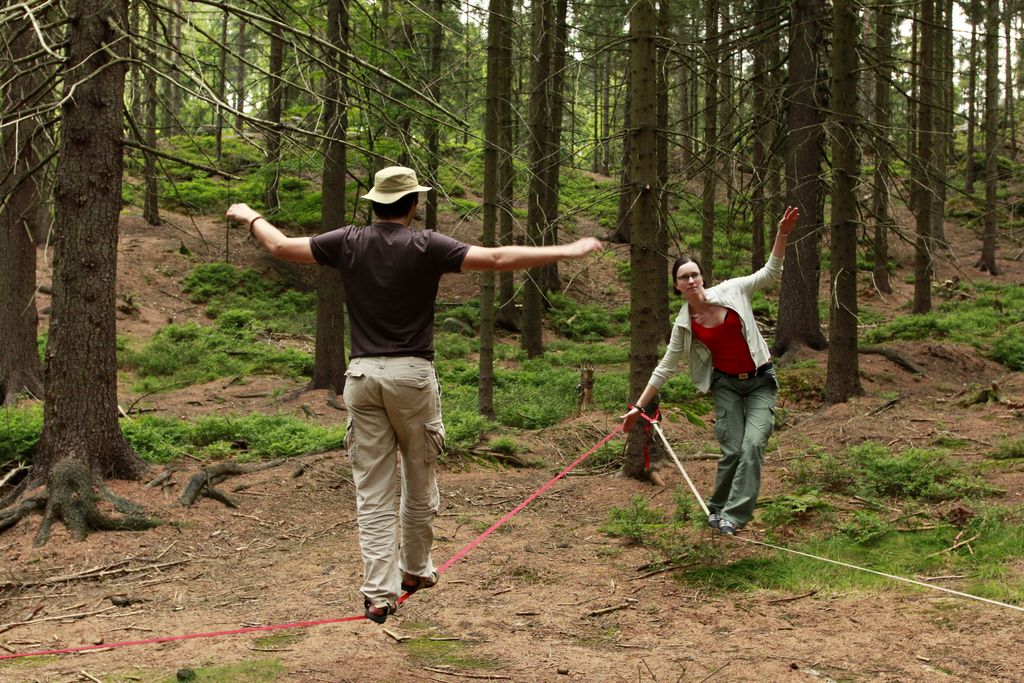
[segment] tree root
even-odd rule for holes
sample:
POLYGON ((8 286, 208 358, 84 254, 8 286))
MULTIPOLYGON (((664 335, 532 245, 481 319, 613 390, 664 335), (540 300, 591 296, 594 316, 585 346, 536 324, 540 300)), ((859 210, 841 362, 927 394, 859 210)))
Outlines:
POLYGON ((141 530, 152 528, 160 524, 159 520, 146 517, 142 508, 117 496, 101 485, 97 495, 91 472, 87 464, 73 458, 66 458, 54 464, 48 476, 46 493, 26 498, 16 505, 0 511, 0 532, 6 531, 31 513, 43 513, 43 519, 33 544, 38 547, 44 545, 49 539, 53 524, 58 521, 64 523, 75 540, 83 541, 90 531, 141 530), (122 518, 114 518, 99 511, 96 505, 100 496, 111 503, 118 510, 126 515, 122 518))
POLYGON ((897 365, 914 374, 924 375, 923 371, 901 354, 891 349, 880 346, 866 346, 858 348, 858 352, 864 354, 874 354, 883 356, 897 365))
POLYGON ((192 507, 200 496, 208 497, 221 503, 230 508, 237 508, 236 504, 222 492, 214 487, 231 476, 255 472, 279 466, 286 461, 277 460, 253 465, 245 465, 235 462, 225 462, 204 468, 192 477, 178 500, 183 506, 192 507))
POLYGON ((118 497, 101 487, 105 499, 120 501, 114 505, 116 509, 131 509, 124 518, 119 519, 108 516, 98 510, 96 506, 97 499, 90 469, 86 464, 70 457, 58 462, 52 467, 47 483, 48 493, 44 516, 34 543, 38 548, 48 541, 52 525, 56 521, 64 522, 75 541, 83 541, 91 530, 109 531, 122 530, 138 531, 156 527, 161 522, 140 515, 141 508, 118 497))

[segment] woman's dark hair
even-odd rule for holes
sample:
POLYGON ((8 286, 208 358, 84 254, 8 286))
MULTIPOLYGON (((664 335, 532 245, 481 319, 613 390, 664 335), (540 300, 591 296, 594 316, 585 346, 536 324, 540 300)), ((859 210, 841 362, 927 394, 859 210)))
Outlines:
POLYGON ((697 259, 687 255, 681 255, 675 259, 671 273, 673 288, 677 295, 681 296, 683 292, 678 288, 677 277, 678 270, 681 266, 687 263, 692 263, 696 264, 700 273, 703 277, 703 268, 697 259))
POLYGON ((376 216, 382 220, 402 218, 408 214, 410 208, 414 205, 418 204, 418 195, 414 191, 404 196, 394 202, 388 203, 371 202, 373 211, 376 216))

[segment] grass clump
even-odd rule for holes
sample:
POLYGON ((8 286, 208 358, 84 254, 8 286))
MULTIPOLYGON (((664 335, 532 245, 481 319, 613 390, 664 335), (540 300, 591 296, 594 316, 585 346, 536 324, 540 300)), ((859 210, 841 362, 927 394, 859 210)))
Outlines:
POLYGON ((952 289, 944 289, 942 295, 948 299, 935 310, 927 314, 899 317, 866 333, 863 340, 867 343, 876 343, 894 340, 908 340, 943 339, 972 346, 1013 370, 1024 370, 1024 328, 1017 323, 1024 317, 1024 286, 987 283, 968 284, 960 282, 952 289))
POLYGON ((816 489, 800 493, 793 493, 781 494, 758 502, 758 517, 768 528, 786 527, 805 522, 811 519, 819 513, 833 511, 833 507, 816 489))
POLYGON ((122 356, 122 367, 136 373, 139 379, 132 388, 141 393, 200 383, 223 377, 257 374, 276 374, 295 379, 311 375, 314 361, 310 354, 291 348, 279 349, 259 340, 254 320, 250 311, 233 309, 221 315, 214 326, 202 326, 195 323, 173 324, 161 329, 139 350, 128 349, 122 356))
POLYGON ((315 329, 316 302, 314 293, 296 291, 288 283, 264 277, 251 268, 240 269, 225 263, 198 264, 183 280, 182 287, 192 302, 206 304, 208 316, 216 320, 229 311, 248 311, 253 326, 262 331, 289 334, 313 335, 315 329))
POLYGON ((639 544, 649 543, 666 525, 665 516, 661 511, 649 508, 647 502, 641 495, 637 495, 632 498, 628 507, 612 507, 608 521, 599 527, 599 531, 611 536, 625 539, 628 543, 639 544))
POLYGON ((194 677, 183 679, 178 673, 161 679, 162 683, 177 683, 182 680, 187 680, 193 683, 271 683, 280 679, 285 673, 285 668, 277 658, 273 659, 252 660, 228 664, 190 669, 194 677))
POLYGON ((32 404, 24 407, 3 406, 0 416, 0 465, 21 461, 28 461, 33 458, 42 429, 43 421, 43 409, 41 404, 32 404))
POLYGON ((465 642, 455 639, 450 640, 438 636, 443 635, 433 631, 409 641, 403 645, 412 658, 425 665, 436 666, 449 666, 461 670, 466 669, 493 670, 498 668, 498 663, 493 660, 470 653, 465 642))
POLYGON ((1001 442, 997 450, 990 454, 991 458, 999 460, 1006 460, 1011 459, 1024 458, 1024 437, 1018 437, 1014 439, 1007 439, 1001 442))
POLYGON ((552 305, 550 310, 551 322, 557 332, 565 338, 575 341, 596 341, 613 336, 622 336, 628 333, 628 322, 629 314, 628 307, 619 307, 611 311, 599 304, 590 304, 578 303, 566 296, 559 293, 552 293, 547 296, 552 305))
POLYGON ((150 462, 169 462, 188 454, 204 459, 234 458, 240 461, 289 457, 341 448, 345 432, 344 426, 324 427, 287 415, 264 415, 255 413, 246 416, 234 415, 211 415, 192 422, 184 420, 147 415, 122 423, 122 429, 128 442, 139 455, 150 462))
POLYGON ((809 463, 795 465, 793 480, 807 489, 817 488, 823 491, 845 495, 857 495, 871 499, 885 498, 916 499, 935 502, 957 498, 972 498, 1000 493, 979 478, 961 473, 956 462, 939 450, 912 448, 896 453, 882 445, 868 441, 837 456, 826 454, 809 463))

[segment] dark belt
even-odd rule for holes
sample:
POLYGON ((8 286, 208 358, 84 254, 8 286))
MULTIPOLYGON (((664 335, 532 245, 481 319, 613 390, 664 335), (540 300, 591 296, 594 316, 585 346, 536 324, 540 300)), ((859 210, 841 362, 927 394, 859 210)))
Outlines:
POLYGON ((717 369, 714 370, 722 375, 733 379, 746 380, 751 378, 764 376, 769 371, 773 369, 773 363, 770 361, 750 372, 746 373, 735 374, 722 371, 717 369))

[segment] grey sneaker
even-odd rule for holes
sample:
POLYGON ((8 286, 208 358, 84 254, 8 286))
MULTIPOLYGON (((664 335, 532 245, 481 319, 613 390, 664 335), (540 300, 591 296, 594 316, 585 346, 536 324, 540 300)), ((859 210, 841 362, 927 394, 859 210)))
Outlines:
POLYGON ((709 514, 707 521, 708 526, 713 529, 719 529, 720 525, 721 519, 717 513, 713 512, 709 514))
POLYGON ((735 535, 736 529, 735 525, 731 522, 725 519, 721 519, 718 525, 718 529, 721 534, 731 536, 735 535))

